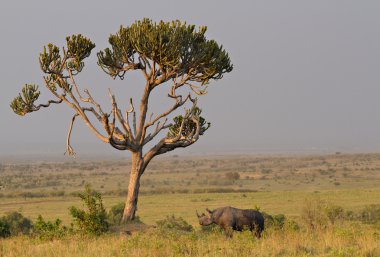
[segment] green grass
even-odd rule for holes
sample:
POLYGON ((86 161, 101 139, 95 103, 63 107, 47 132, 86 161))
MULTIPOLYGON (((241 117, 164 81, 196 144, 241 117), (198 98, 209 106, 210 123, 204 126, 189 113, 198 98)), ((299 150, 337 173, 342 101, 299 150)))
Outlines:
MULTIPOLYGON (((341 206, 347 210, 358 210, 366 205, 380 203, 380 188, 368 190, 342 190, 313 192, 297 191, 275 192, 232 193, 181 194, 140 195, 139 204, 137 215, 147 224, 153 224, 157 221, 168 215, 174 214, 182 217, 192 224, 197 224, 195 210, 203 211, 207 208, 214 208, 224 206, 234 206, 240 208, 253 208, 256 206, 269 213, 276 214, 282 213, 289 216, 299 216, 302 205, 306 199, 318 197, 341 206)), ((68 208, 73 205, 81 206, 79 199, 71 197, 65 197, 62 198, 14 199, 3 199, 0 204, 0 215, 10 211, 20 211, 26 216, 36 219, 39 214, 43 215, 47 219, 61 218, 67 224, 70 220, 68 208)), ((109 208, 119 202, 123 202, 125 197, 104 197, 105 206, 109 208)))

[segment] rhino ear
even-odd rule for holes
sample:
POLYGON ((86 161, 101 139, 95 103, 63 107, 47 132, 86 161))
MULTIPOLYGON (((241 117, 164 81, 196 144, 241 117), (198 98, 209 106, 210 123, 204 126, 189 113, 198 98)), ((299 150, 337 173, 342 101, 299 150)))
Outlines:
POLYGON ((214 212, 212 211, 207 208, 206 207, 206 211, 210 213, 211 214, 214 212))

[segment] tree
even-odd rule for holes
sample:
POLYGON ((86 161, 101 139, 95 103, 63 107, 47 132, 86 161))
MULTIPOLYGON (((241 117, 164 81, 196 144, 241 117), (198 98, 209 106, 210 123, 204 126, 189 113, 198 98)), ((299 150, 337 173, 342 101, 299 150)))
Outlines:
POLYGON ((207 27, 203 26, 196 30, 195 26, 178 21, 156 23, 147 18, 134 23, 128 27, 121 26, 117 33, 109 36, 110 47, 97 53, 98 64, 104 72, 114 79, 118 78, 122 80, 129 71, 140 71, 145 80, 143 92, 139 105, 139 112, 136 112, 132 99, 130 99, 130 107, 123 114, 117 103, 115 96, 109 91, 112 108, 107 113, 86 89, 81 93, 75 79, 84 69, 84 59, 90 56, 95 44, 82 35, 73 35, 66 38, 66 47, 60 49, 52 43, 44 47, 39 59, 45 86, 55 98, 44 104, 35 104, 40 94, 37 84, 26 84, 19 95, 11 102, 11 107, 15 113, 21 116, 55 104, 66 103, 74 112, 68 131, 66 152, 70 155, 76 155, 70 144, 70 137, 73 125, 77 117, 81 118, 85 124, 97 138, 119 150, 130 150, 132 160, 127 198, 122 221, 134 219, 137 206, 140 179, 152 158, 181 147, 187 147, 195 143, 211 125, 201 115, 201 110, 197 105, 197 96, 205 94, 210 81, 220 79, 233 68, 227 52, 216 41, 206 39, 205 35, 207 27), (164 113, 147 117, 149 101, 152 91, 165 84, 169 84, 168 100, 175 101, 164 113), (168 120, 181 106, 188 107, 183 115, 177 115, 170 124, 168 120), (158 142, 144 153, 144 148, 149 143, 158 142), (161 139, 154 139, 160 134, 164 134, 161 139), (187 90, 184 95, 182 89, 187 90))

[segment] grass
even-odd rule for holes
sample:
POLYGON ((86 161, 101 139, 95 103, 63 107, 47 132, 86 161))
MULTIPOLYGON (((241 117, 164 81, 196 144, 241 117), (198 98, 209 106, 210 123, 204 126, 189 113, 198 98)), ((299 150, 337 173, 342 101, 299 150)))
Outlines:
POLYGON ((165 233, 153 229, 143 233, 135 233, 129 237, 107 235, 97 238, 73 238, 51 241, 30 240, 29 238, 21 237, 0 241, 0 256, 14 257, 29 256, 51 257, 56 256, 105 256, 214 256, 333 256, 380 256, 380 239, 377 231, 372 228, 361 227, 332 228, 328 230, 318 231, 313 233, 293 231, 267 231, 261 240, 254 239, 248 231, 234 234, 233 239, 227 239, 221 233, 203 233, 199 231, 187 233, 165 233))
MULTIPOLYGON (((152 162, 143 177, 137 215, 148 225, 152 225, 169 215, 183 218, 196 229, 190 233, 181 233, 163 232, 153 228, 145 232, 137 232, 128 237, 117 234, 110 234, 97 238, 72 236, 60 240, 44 241, 27 237, 16 237, 4 240, 0 239, 0 256, 213 256, 380 256, 380 226, 348 221, 324 230, 309 232, 303 227, 298 231, 287 230, 283 231, 267 230, 262 240, 252 239, 251 233, 235 233, 233 240, 227 240, 221 233, 208 233, 200 231, 195 212, 228 205, 240 208, 257 208, 271 214, 283 214, 299 222, 302 207, 307 199, 318 198, 343 207, 346 210, 356 211, 370 204, 380 204, 380 154, 367 154, 345 155, 340 154, 319 156, 235 156, 175 157, 161 158, 152 162), (231 172, 237 172, 240 176, 235 180, 227 179, 231 172)), ((40 213, 47 221, 59 218, 66 224, 71 223, 68 208, 73 205, 80 206, 80 200, 73 194, 83 189, 85 183, 91 183, 93 188, 103 193, 105 206, 109 208, 125 199, 125 192, 128 179, 127 172, 129 163, 125 161, 98 161, 92 162, 36 163, 31 164, 9 163, 0 164, 0 215, 10 211, 20 211, 34 221, 40 213), (65 192, 59 196, 52 194, 58 191, 65 192)))
MULTIPOLYGON (((197 224, 195 210, 203 211, 207 208, 214 208, 224 206, 236 206, 240 208, 254 208, 257 206, 268 213, 277 214, 282 213, 288 216, 294 217, 299 215, 302 204, 306 199, 318 197, 341 206, 345 209, 350 210, 357 210, 367 205, 375 203, 380 203, 380 188, 376 189, 364 190, 344 190, 312 192, 298 191, 274 192, 232 193, 181 194, 144 195, 140 196, 139 201, 138 214, 143 221, 148 224, 153 224, 157 221, 168 215, 174 214, 184 218, 191 224, 197 224)), ((24 215, 34 219, 40 214, 49 219, 59 218, 64 222, 68 223, 70 220, 68 208, 73 205, 81 205, 79 199, 72 197, 60 198, 22 199, 17 198, 13 199, 3 199, 0 203, 0 215, 12 211, 21 211, 24 215)), ((104 197, 105 206, 109 208, 118 203, 124 201, 124 197, 104 197)))

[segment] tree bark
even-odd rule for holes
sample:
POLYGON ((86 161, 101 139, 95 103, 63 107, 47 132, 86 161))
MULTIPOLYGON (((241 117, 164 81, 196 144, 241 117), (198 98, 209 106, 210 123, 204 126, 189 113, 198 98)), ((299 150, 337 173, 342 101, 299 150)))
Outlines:
POLYGON ((122 221, 123 222, 127 221, 132 220, 136 217, 135 216, 137 209, 138 198, 140 183, 140 178, 143 172, 144 166, 141 152, 136 152, 138 153, 132 153, 132 164, 130 172, 130 177, 128 189, 128 193, 123 214, 122 221))

